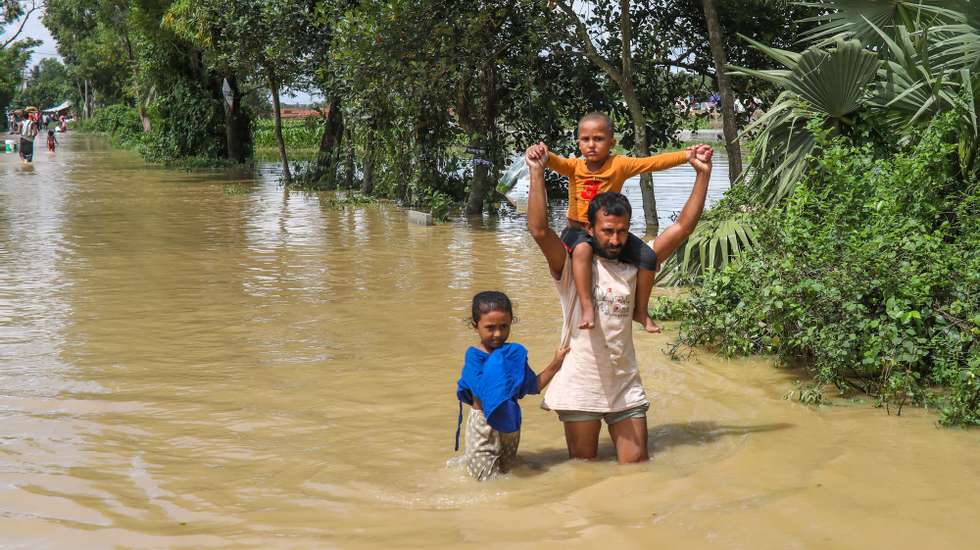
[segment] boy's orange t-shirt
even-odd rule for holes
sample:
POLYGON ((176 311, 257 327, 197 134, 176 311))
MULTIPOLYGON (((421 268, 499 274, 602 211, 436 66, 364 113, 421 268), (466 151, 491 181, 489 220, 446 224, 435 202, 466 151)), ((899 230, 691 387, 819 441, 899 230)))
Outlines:
POLYGON ((620 192, 626 180, 638 174, 668 169, 687 162, 687 155, 684 150, 647 157, 638 158, 620 155, 611 155, 597 172, 589 172, 584 158, 565 158, 550 153, 547 163, 547 167, 569 178, 569 205, 567 215, 569 219, 584 223, 588 221, 587 213, 590 201, 599 193, 612 191, 620 192))

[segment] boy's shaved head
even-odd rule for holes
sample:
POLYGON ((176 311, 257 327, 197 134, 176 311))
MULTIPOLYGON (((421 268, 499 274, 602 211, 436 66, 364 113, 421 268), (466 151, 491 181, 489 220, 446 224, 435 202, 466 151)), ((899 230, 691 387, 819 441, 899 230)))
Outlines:
POLYGON ((613 126, 610 118, 606 114, 595 111, 582 116, 578 123, 579 127, 586 122, 598 122, 604 125, 611 137, 613 134, 613 126))

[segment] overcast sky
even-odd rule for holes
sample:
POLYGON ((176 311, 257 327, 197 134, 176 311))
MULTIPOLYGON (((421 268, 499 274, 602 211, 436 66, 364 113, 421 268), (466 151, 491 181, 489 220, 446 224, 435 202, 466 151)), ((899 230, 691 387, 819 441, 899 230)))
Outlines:
MULTIPOLYGON (((62 58, 58 55, 56 43, 46 27, 42 24, 43 10, 36 10, 29 18, 21 34, 17 39, 34 38, 42 41, 41 45, 35 48, 28 67, 38 64, 44 58, 49 57, 62 58)), ((292 94, 284 94, 283 101, 291 103, 309 103, 315 100, 306 92, 297 92, 292 94)), ((5 39, 13 35, 20 24, 20 19, 7 26, 1 36, 5 39)))

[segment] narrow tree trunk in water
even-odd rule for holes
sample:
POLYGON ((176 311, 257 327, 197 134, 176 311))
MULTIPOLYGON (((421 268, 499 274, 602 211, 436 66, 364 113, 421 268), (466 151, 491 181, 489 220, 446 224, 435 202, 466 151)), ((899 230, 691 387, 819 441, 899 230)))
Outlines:
POLYGON ((346 144, 346 154, 345 187, 349 190, 353 189, 354 185, 354 172, 355 168, 354 157, 355 150, 354 149, 353 133, 349 126, 345 130, 344 136, 346 144))
POLYGON ((498 108, 498 98, 495 66, 490 64, 483 68, 481 82, 483 89, 483 110, 479 114, 475 125, 480 135, 478 140, 473 141, 472 145, 483 150, 483 153, 474 154, 473 179, 465 210, 466 216, 478 216, 482 214, 485 199, 493 188, 492 168, 488 163, 495 157, 493 149, 494 140, 492 134, 495 128, 498 108))
POLYGON ((292 179, 289 167, 282 131, 281 110, 279 94, 279 87, 272 68, 267 68, 267 73, 268 81, 272 95, 274 120, 274 132, 276 139, 283 171, 283 182, 288 185, 292 183, 292 179))
POLYGON ((340 99, 336 97, 331 97, 327 106, 326 121, 317 156, 311 178, 313 182, 319 182, 326 178, 328 187, 334 187, 336 182, 337 149, 344 128, 343 119, 340 107, 341 103, 340 99))
POLYGON ((367 142, 369 147, 365 153, 363 175, 361 187, 361 193, 365 195, 369 195, 373 193, 374 183, 374 152, 370 149, 370 145, 374 141, 370 139, 367 142))
POLYGON ((239 163, 245 162, 250 154, 250 142, 249 121, 241 106, 242 95, 237 82, 237 78, 233 75, 228 75, 226 79, 231 90, 232 100, 230 105, 226 100, 222 99, 225 112, 226 142, 227 158, 239 163))
POLYGON ((733 94, 725 68, 726 60, 721 33, 720 24, 713 0, 702 0, 711 49, 715 64, 716 78, 722 105, 723 129, 728 157, 730 182, 734 182, 742 172, 742 164, 740 148, 737 137, 738 131, 735 118, 733 94))
MULTIPOLYGON (((465 213, 468 216, 481 216, 484 204, 484 199, 491 188, 490 167, 479 161, 485 161, 489 155, 474 155, 473 176, 473 180, 467 202, 465 213)), ((486 144, 478 141, 475 145, 486 150, 486 144)))

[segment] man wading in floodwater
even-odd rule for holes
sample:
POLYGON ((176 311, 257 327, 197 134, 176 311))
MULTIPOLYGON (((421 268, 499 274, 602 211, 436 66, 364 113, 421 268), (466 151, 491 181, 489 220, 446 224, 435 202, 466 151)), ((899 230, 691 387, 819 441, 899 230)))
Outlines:
MULTIPOLYGON (((619 193, 600 193, 592 199, 588 212, 588 232, 594 238, 593 279, 593 301, 595 310, 595 329, 579 330, 581 312, 572 274, 570 255, 558 236, 548 225, 547 196, 544 184, 544 168, 549 154, 543 143, 528 148, 525 158, 530 174, 530 189, 527 212, 528 228, 544 255, 555 280, 563 311, 562 346, 570 345, 571 349, 544 395, 543 407, 557 412, 563 424, 570 458, 596 459, 602 420, 606 421, 620 464, 648 461, 646 412, 649 406, 637 367, 632 337, 632 319, 635 301, 637 267, 616 260, 629 234, 631 207, 627 198, 619 193)), ((657 237, 651 245, 658 259, 668 258, 693 231, 703 211, 711 168, 712 149, 706 145, 697 145, 689 162, 697 173, 693 190, 675 223, 657 237)))

